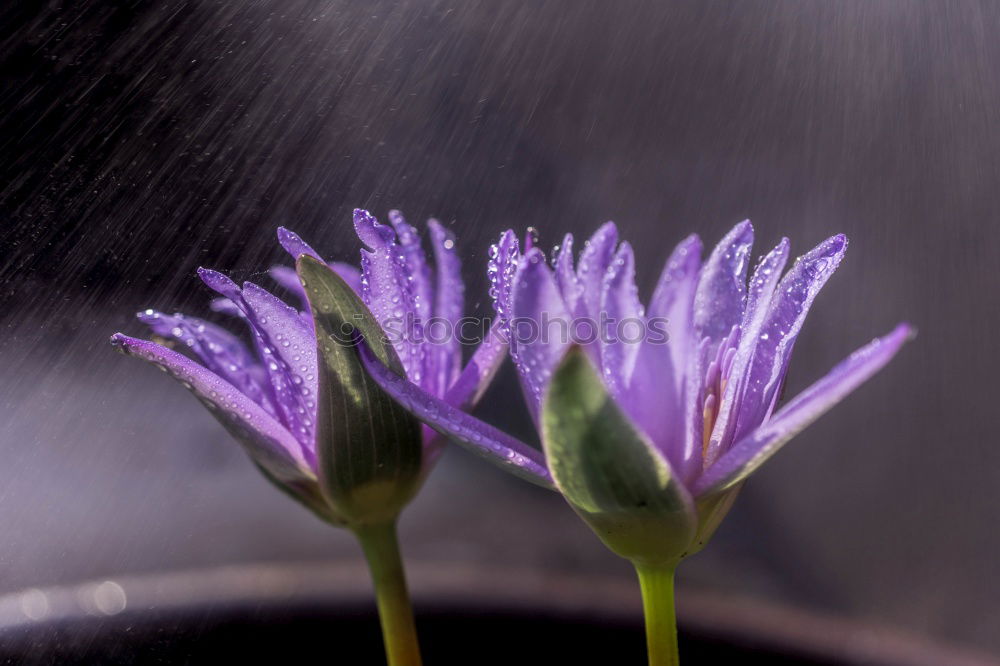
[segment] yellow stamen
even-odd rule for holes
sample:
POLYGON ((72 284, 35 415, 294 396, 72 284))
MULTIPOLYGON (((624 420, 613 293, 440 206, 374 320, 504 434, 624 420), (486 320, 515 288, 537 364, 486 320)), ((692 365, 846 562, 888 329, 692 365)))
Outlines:
POLYGON ((703 412, 703 459, 706 457, 710 441, 711 434, 714 426, 714 418, 713 409, 707 405, 703 412))
POLYGON ((711 442, 711 437, 719 413, 721 398, 724 393, 727 383, 726 379, 722 379, 720 385, 718 393, 709 393, 703 404, 703 461, 707 464, 708 449, 711 442))

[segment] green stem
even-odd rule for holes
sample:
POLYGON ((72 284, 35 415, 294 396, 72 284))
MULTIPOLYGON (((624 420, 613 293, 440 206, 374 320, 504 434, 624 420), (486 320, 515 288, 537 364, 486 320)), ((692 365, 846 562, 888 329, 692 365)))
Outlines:
POLYGON ((679 662, 674 601, 674 564, 664 565, 650 565, 635 563, 636 570, 639 578, 643 601, 649 666, 678 666, 679 662))
POLYGON ((358 527, 354 531, 361 544, 373 580, 388 666, 420 666, 421 658, 414 621, 396 534, 395 520, 382 524, 358 527))

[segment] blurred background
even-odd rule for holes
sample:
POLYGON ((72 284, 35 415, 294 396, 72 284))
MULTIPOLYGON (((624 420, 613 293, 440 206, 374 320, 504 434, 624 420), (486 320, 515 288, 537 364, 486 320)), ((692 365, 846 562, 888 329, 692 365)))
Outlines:
MULTIPOLYGON (((159 372, 114 353, 106 342, 112 331, 142 332, 131 314, 144 307, 206 313, 209 294, 193 274, 200 264, 267 284, 265 268, 286 258, 273 237, 278 224, 294 228, 330 259, 355 261, 359 245, 350 226, 350 210, 401 208, 414 223, 436 215, 457 232, 472 312, 486 313, 486 248, 504 227, 538 226, 545 246, 613 218, 636 247, 640 282, 646 297, 673 243, 694 230, 712 244, 734 223, 749 216, 756 225, 759 255, 787 234, 797 255, 836 231, 851 237, 847 259, 819 298, 797 345, 788 396, 822 374, 850 351, 905 319, 917 324, 920 336, 889 367, 795 441, 751 481, 710 547, 680 569, 683 586, 757 597, 894 626, 929 637, 1000 653, 999 412, 994 334, 1000 324, 996 250, 1000 237, 1000 5, 990 2, 858 1, 507 2, 237 0, 3 2, 0 22, 0 593, 79 580, 234 563, 359 558, 350 536, 327 528, 269 486, 201 405, 159 372)), ((454 449, 402 519, 404 550, 413 560, 631 576, 554 495, 522 484, 454 449)), ((529 426, 507 367, 479 415, 529 438, 529 426)))

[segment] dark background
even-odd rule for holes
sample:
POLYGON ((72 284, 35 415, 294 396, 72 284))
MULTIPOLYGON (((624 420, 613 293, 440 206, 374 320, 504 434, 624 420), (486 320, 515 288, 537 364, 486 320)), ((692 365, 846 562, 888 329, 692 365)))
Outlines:
MULTIPOLYGON (((711 243, 740 218, 756 221, 759 254, 788 234, 797 255, 836 231, 851 237, 848 257, 817 303, 798 345, 788 395, 903 318, 918 324, 920 335, 891 366, 804 434, 754 478, 710 547, 680 570, 686 585, 767 597, 1000 651, 998 480, 1000 412, 996 407, 1000 167, 1000 4, 966 1, 581 2, 316 2, 297 0, 147 2, 5 2, 0 9, 0 521, 0 592, 94 577, 235 562, 358 557, 349 535, 327 529, 268 486, 198 403, 152 369, 112 353, 105 340, 115 330, 139 333, 130 313, 146 306, 204 312, 208 294, 193 275, 202 263, 248 280, 283 257, 272 236, 277 225, 292 226, 330 258, 354 261, 358 246, 348 222, 351 208, 402 208, 414 222, 433 214, 455 226, 474 309, 484 310, 486 247, 504 227, 538 226, 547 245, 613 218, 635 246, 645 295, 674 242, 694 229, 711 243)), ((526 486, 455 451, 447 456, 403 521, 404 550, 415 560, 473 562, 629 576, 628 567, 606 551, 554 495, 526 486)), ((526 421, 507 373, 481 415, 526 435, 526 421)))

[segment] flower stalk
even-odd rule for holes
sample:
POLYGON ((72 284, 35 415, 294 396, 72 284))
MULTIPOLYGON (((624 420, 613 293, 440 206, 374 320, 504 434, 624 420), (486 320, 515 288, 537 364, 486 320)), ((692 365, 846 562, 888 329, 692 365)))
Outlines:
POLYGON ((639 579, 643 601, 648 659, 649 666, 678 666, 679 662, 674 596, 674 576, 676 564, 662 565, 634 564, 639 579))
POLYGON ((398 544, 395 519, 389 522, 358 527, 353 529, 362 547, 372 577, 388 666, 421 666, 421 659, 413 613, 405 578, 405 574, 398 544))

